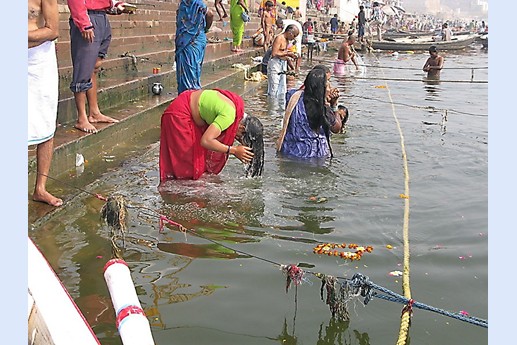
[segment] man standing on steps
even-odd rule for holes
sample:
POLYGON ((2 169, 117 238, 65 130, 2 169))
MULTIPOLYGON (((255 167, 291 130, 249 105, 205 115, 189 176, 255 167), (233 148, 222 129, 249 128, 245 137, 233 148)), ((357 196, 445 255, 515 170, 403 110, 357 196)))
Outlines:
POLYGON ((97 74, 106 55, 111 41, 111 29, 107 14, 121 14, 126 12, 125 3, 114 0, 67 0, 71 16, 69 20, 70 30, 70 40, 73 69, 73 75, 70 88, 74 95, 78 118, 74 128, 87 133, 96 133, 97 129, 92 123, 114 123, 119 121, 101 113, 98 105, 97 94, 97 74), (88 102, 88 115, 86 111, 86 102, 88 102))
POLYGON ((34 201, 43 202, 56 207, 63 205, 62 200, 49 193, 46 189, 47 176, 49 172, 53 153, 53 141, 56 125, 58 97, 58 71, 55 44, 54 40, 58 37, 58 28, 59 24, 57 4, 57 0, 28 0, 28 145, 37 145, 36 153, 37 171, 35 189, 32 197, 34 201))
POLYGON ((366 20, 366 16, 363 5, 359 6, 360 10, 357 17, 358 19, 358 38, 361 43, 365 42, 364 41, 365 30, 366 20))

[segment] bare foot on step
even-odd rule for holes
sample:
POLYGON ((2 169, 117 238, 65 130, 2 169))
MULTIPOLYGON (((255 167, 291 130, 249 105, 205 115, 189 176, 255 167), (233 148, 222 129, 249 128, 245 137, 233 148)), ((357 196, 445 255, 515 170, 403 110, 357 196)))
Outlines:
POLYGON ((97 133, 97 129, 89 122, 85 121, 86 122, 77 122, 74 126, 74 128, 87 133, 91 133, 93 134, 97 133))
POLYGON ((51 206, 58 207, 63 205, 63 203, 62 199, 56 197, 46 191, 44 191, 39 193, 35 192, 34 191, 33 198, 32 196, 33 201, 46 203, 51 206))
POLYGON ((96 114, 90 114, 88 118, 88 119, 90 123, 116 123, 120 121, 118 120, 102 114, 103 113, 98 113, 96 114))

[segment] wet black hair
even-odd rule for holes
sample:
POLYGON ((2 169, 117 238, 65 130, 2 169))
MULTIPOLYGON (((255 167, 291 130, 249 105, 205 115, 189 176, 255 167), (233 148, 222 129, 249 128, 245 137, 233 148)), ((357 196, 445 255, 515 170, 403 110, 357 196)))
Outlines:
POLYGON ((328 66, 322 64, 318 64, 313 67, 313 69, 321 69, 325 71, 325 73, 329 73, 331 72, 329 67, 326 67, 328 66))
POLYGON ((250 177, 261 176, 263 171, 264 161, 264 153, 263 130, 263 126, 261 122, 257 117, 248 115, 243 121, 245 127, 242 139, 242 144, 251 148, 254 154, 253 158, 250 163, 248 163, 245 170, 246 172, 246 177, 250 177))
POLYGON ((330 145, 330 129, 331 125, 327 116, 326 117, 327 109, 325 102, 326 96, 327 78, 326 74, 328 69, 321 65, 316 65, 308 74, 304 82, 304 90, 303 101, 310 128, 317 133, 322 127, 327 140, 332 158, 332 149, 330 145))
POLYGON ((429 51, 430 52, 437 52, 437 47, 435 45, 431 45, 433 46, 430 46, 429 51))

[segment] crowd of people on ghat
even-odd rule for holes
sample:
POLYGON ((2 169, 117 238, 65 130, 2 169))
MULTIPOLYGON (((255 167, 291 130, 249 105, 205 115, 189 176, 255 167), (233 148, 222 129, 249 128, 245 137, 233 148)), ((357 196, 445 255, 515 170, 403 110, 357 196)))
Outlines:
MULTIPOLYGON (((263 127, 259 119, 246 113, 243 98, 230 90, 202 88, 202 72, 208 34, 215 20, 223 21, 228 18, 233 37, 231 51, 241 53, 246 23, 250 20, 248 0, 229 0, 228 11, 221 0, 214 0, 212 11, 203 0, 179 0, 176 19, 175 52, 177 95, 164 112, 161 118, 159 169, 160 182, 177 179, 198 179, 205 174, 220 174, 229 157, 233 156, 246 165, 246 176, 260 176, 263 170, 264 160, 263 127)), ((352 64, 358 69, 357 56, 353 46, 356 39, 362 40, 365 34, 366 17, 361 6, 356 27, 347 27, 347 35, 340 46, 332 71, 324 65, 317 65, 309 71, 301 87, 287 90, 287 76, 298 73, 301 65, 302 42, 308 46, 307 58, 311 57, 315 31, 328 29, 331 33, 339 33, 342 25, 336 14, 321 27, 309 17, 304 20, 299 8, 293 8, 275 0, 263 0, 258 12, 261 24, 253 37, 254 43, 263 47, 262 72, 267 75, 267 94, 269 99, 285 101, 285 112, 276 146, 278 155, 307 159, 332 157, 331 135, 342 132, 349 117, 348 108, 338 104, 339 91, 330 85, 331 74, 343 74, 345 64, 352 64)), ((28 145, 36 145, 37 175, 32 200, 58 207, 64 202, 45 189, 52 158, 54 133, 56 129, 58 94, 58 75, 55 45, 59 26, 57 0, 28 0, 29 126, 28 145)), ((119 15, 134 10, 129 4, 112 0, 67 0, 70 11, 70 46, 73 69, 72 81, 69 86, 75 100, 77 119, 74 125, 76 130, 90 134, 97 133, 96 123, 114 123, 119 121, 102 113, 97 102, 97 74, 108 51, 112 37, 108 15, 119 15)), ((444 62, 434 45, 429 50, 430 55, 423 68, 430 78, 438 78, 444 62)))

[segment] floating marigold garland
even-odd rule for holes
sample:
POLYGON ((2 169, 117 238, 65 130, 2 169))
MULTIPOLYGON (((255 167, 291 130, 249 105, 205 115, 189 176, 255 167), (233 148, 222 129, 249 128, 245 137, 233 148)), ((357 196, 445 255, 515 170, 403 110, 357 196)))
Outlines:
POLYGON ((360 260, 364 252, 370 253, 374 250, 372 246, 360 246, 354 243, 347 244, 345 243, 337 244, 339 243, 325 243, 319 244, 313 248, 313 253, 323 255, 325 254, 329 256, 336 256, 353 261, 356 260, 360 260), (352 249, 356 250, 354 252, 348 251, 341 251, 337 249, 346 249, 344 248, 352 249))

